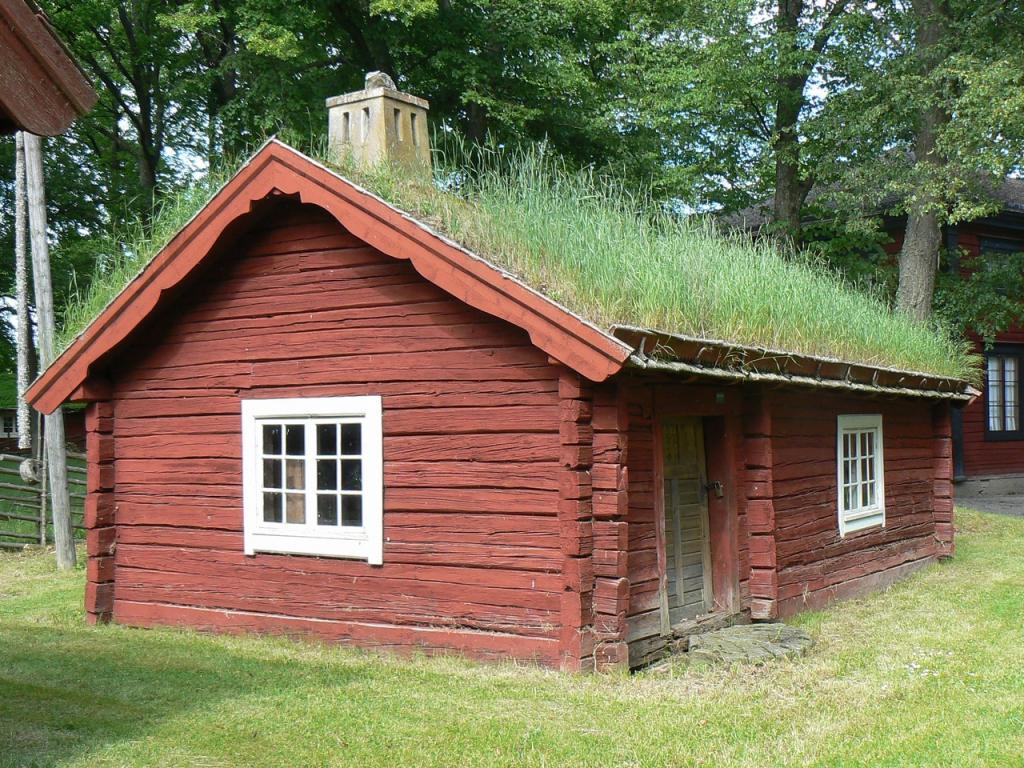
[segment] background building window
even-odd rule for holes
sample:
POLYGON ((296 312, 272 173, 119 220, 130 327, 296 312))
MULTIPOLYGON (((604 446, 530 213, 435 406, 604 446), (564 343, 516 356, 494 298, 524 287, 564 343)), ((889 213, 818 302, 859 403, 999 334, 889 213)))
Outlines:
POLYGON ((1021 437, 1020 398, 1020 374, 1021 362, 1019 354, 1009 354, 1002 351, 996 351, 986 356, 986 384, 985 388, 987 409, 987 431, 991 436, 1006 437, 1021 437))

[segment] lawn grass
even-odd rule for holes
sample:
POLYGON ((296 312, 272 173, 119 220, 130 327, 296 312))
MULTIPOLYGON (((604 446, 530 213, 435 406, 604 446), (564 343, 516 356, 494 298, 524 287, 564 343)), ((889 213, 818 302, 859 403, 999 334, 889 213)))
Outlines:
MULTIPOLYGON (((894 311, 882 298, 860 292, 824 263, 782 249, 774 241, 721 232, 708 217, 678 215, 658 206, 642 191, 628 190, 613 179, 570 168, 541 146, 509 151, 455 144, 447 155, 439 154, 433 178, 384 164, 367 171, 335 158, 340 173, 425 222, 601 328, 628 325, 806 355, 826 357, 977 381, 978 361, 963 339, 894 311)), ((228 174, 223 170, 197 182, 195 186, 165 200, 151 226, 138 226, 107 244, 112 256, 101 264, 89 285, 64 311, 59 343, 66 347, 225 180, 228 174)), ((329 165, 325 152, 313 152, 329 165)))
POLYGON ((48 555, 0 556, 0 766, 627 766, 1021 766, 1024 744, 1024 520, 961 512, 955 561, 931 567, 888 591, 796 619, 818 640, 809 656, 797 661, 699 671, 680 663, 666 671, 631 676, 577 677, 517 665, 479 665, 455 658, 405 659, 285 639, 212 637, 183 631, 84 626, 81 615, 82 573, 55 575, 48 555))

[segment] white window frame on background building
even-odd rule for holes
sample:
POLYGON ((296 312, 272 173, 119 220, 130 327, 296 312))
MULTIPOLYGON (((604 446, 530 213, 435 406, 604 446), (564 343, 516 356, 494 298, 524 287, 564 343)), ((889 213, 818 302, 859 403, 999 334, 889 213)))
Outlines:
POLYGON ((379 396, 242 400, 243 505, 244 509, 244 550, 247 556, 262 552, 359 559, 375 564, 383 563, 383 509, 382 402, 379 396), (362 506, 360 524, 345 524, 342 507, 349 501, 362 506), (357 448, 345 448, 342 426, 359 424, 357 448), (322 426, 328 438, 332 431, 329 425, 334 425, 334 448, 327 450, 318 436, 322 426), (346 467, 351 468, 355 481, 346 485, 346 467), (332 511, 321 507, 333 507, 336 523, 324 523, 332 511), (293 451, 287 447, 286 432, 298 446, 293 451))
POLYGON ((883 434, 882 416, 878 414, 849 414, 837 416, 837 499, 839 530, 842 535, 874 527, 885 527, 885 500, 883 434))
POLYGON ((1022 384, 1021 375, 1022 349, 1000 346, 986 353, 985 386, 985 403, 986 407, 985 436, 987 440, 1014 440, 1024 439, 1024 424, 1022 424, 1021 402, 1022 384))

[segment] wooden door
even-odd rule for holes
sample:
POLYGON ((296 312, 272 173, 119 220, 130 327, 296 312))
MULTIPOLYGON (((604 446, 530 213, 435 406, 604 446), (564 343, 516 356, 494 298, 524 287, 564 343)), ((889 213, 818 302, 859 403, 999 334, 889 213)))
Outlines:
POLYGON ((673 626, 679 622, 709 612, 712 606, 708 511, 706 486, 706 466, 702 423, 698 417, 664 423, 662 427, 663 443, 664 526, 665 576, 662 598, 663 625, 673 626))

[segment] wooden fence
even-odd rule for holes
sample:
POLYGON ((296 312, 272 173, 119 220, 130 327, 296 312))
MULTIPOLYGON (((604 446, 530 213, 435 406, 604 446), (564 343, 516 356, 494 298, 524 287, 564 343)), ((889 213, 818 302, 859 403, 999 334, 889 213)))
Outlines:
MULTIPOLYGON (((20 549, 32 544, 43 545, 53 542, 47 474, 45 467, 39 466, 39 482, 27 482, 22 479, 20 465, 29 457, 25 455, 5 454, 0 453, 0 549, 20 549)), ((86 485, 85 455, 68 451, 68 475, 72 509, 72 520, 76 538, 84 538, 84 527, 82 523, 86 485)))

